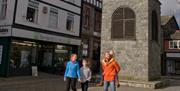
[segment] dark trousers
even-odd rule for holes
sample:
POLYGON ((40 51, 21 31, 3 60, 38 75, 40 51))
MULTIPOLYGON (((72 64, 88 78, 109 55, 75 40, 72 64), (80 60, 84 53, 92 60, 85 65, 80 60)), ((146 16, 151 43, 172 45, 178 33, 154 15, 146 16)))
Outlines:
POLYGON ((88 91, 88 83, 90 82, 87 81, 83 83, 81 83, 81 85, 82 91, 88 91))
POLYGON ((70 86, 73 91, 77 91, 76 86, 77 79, 75 78, 71 78, 67 77, 66 80, 67 83, 66 84, 67 88, 66 86, 66 91, 70 91, 70 86))

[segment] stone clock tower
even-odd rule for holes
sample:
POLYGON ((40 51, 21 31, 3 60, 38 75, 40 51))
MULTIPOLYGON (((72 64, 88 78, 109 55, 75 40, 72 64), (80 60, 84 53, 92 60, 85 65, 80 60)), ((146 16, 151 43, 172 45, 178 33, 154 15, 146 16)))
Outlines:
POLYGON ((102 58, 105 51, 113 49, 116 53, 115 57, 121 66, 121 72, 119 73, 120 79, 127 80, 139 81, 143 81, 147 82, 156 80, 160 79, 161 73, 161 36, 160 25, 161 27, 160 20, 160 4, 159 0, 103 0, 102 28, 101 43, 101 58, 102 58))

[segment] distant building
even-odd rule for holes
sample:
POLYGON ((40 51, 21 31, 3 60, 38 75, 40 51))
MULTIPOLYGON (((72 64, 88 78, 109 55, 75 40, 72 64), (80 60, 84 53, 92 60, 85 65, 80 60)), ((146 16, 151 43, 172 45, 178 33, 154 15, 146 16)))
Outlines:
POLYGON ((102 5, 102 0, 81 0, 83 1, 83 5, 82 8, 83 6, 82 19, 82 31, 81 36, 82 40, 82 44, 81 48, 82 48, 81 56, 84 57, 89 58, 91 61, 92 67, 95 68, 93 72, 97 71, 100 68, 96 68, 100 66, 100 48, 101 38, 100 40, 101 36, 101 27, 102 5))
POLYGON ((163 75, 175 75, 180 74, 180 32, 178 24, 174 16, 162 16, 161 19, 162 26, 164 37, 163 35, 164 41, 164 60, 162 60, 162 71, 163 75))
POLYGON ((19 75, 30 74, 31 70, 31 66, 33 65, 37 66, 39 70, 51 73, 55 73, 59 74, 63 72, 64 66, 65 61, 69 60, 69 55, 73 53, 79 53, 78 49, 80 48, 81 42, 80 36, 81 14, 81 8, 82 3, 81 0, 0 0, 0 75, 19 75))

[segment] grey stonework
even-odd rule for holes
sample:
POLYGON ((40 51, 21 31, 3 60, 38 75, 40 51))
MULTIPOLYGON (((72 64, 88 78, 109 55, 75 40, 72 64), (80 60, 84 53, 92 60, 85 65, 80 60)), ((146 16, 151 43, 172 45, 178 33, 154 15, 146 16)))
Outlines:
MULTIPOLYGON (((154 10, 157 12, 158 18, 159 19, 160 19, 160 4, 158 0, 103 0, 103 4, 102 23, 101 46, 101 59, 102 59, 104 52, 111 49, 115 50, 116 54, 116 58, 121 66, 120 79, 132 80, 136 80, 147 81, 154 80, 160 78, 161 73, 160 56, 160 48, 161 44, 160 42, 158 43, 154 41, 152 41, 151 34, 151 26, 152 28, 151 21, 152 21, 151 16, 152 10, 154 10), (120 7, 128 7, 132 9, 135 12, 136 16, 136 39, 134 40, 111 40, 111 17, 114 11, 120 7)), ((158 31, 160 31, 160 20, 159 20, 158 21, 158 31)), ((159 34, 159 40, 160 38, 160 32, 159 34)))

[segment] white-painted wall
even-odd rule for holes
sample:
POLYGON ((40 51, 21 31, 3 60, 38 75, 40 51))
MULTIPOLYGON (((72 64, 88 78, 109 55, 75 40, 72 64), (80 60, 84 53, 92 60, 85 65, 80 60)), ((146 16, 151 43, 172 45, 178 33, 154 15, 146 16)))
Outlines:
POLYGON ((3 26, 12 25, 13 20, 14 8, 15 4, 15 0, 7 0, 7 8, 6 15, 5 19, 1 20, 0 21, 0 26, 3 26))
MULTIPOLYGON (((59 6, 63 8, 68 9, 68 10, 80 13, 80 10, 76 7, 70 4, 64 2, 60 0, 43 0, 41 1, 47 2, 54 5, 59 6)), ((76 6, 81 6, 81 0, 75 0, 75 3, 74 4, 78 5, 76 6)), ((69 0, 64 0, 67 1, 69 0)))
MULTIPOLYGON (((80 26, 80 13, 81 9, 82 8, 78 7, 72 5, 59 0, 41 0, 43 1, 57 6, 68 10, 79 14, 79 15, 74 14, 74 31, 67 31, 66 29, 66 25, 67 15, 69 12, 58 8, 58 24, 57 28, 50 28, 49 25, 49 12, 51 7, 53 7, 54 6, 50 6, 46 4, 39 2, 38 15, 38 22, 36 23, 28 22, 26 19, 27 10, 28 4, 28 0, 18 0, 16 16, 15 23, 24 25, 33 27, 47 30, 61 33, 77 36, 79 36, 80 26), (44 6, 45 7, 49 8, 48 9, 48 11, 45 15, 42 11, 44 6)), ((75 0, 78 6, 79 5, 80 7, 81 3, 81 0, 75 0)), ((11 0, 7 0, 9 1, 11 0)))

